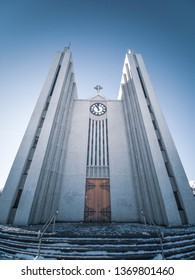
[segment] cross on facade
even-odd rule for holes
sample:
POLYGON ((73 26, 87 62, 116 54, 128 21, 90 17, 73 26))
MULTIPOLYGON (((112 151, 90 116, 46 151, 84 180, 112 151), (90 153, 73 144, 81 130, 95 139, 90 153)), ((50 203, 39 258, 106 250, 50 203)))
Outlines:
POLYGON ((97 90, 97 93, 99 93, 101 89, 102 89, 104 88, 99 85, 98 85, 95 87, 93 88, 97 90))

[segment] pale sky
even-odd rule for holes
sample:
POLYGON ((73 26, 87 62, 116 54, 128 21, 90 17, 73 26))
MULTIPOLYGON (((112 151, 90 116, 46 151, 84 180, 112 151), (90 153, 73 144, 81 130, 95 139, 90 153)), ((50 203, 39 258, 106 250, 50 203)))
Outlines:
POLYGON ((0 0, 0 34, 1 38, 0 53, 0 188, 3 187, 22 138, 56 51, 61 50, 71 42, 76 79, 79 98, 87 98, 95 93, 94 86, 100 83, 103 87, 102 94, 111 99, 117 98, 121 77, 122 68, 126 51, 130 48, 143 56, 150 77, 160 103, 189 180, 195 180, 195 146, 194 142, 195 136, 194 114, 195 98, 194 90, 195 86, 194 70, 195 60, 195 38, 194 34, 195 22, 195 2, 191 0, 136 0, 39 0, 0 0))

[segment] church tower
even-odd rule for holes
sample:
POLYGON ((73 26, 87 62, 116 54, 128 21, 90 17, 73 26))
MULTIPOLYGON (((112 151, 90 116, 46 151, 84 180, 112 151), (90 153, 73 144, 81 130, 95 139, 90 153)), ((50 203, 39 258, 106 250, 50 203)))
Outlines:
POLYGON ((72 56, 68 47, 61 52, 57 53, 47 77, 15 159, 2 194, 0 198, 0 222, 22 225, 44 223, 54 211, 58 210, 57 221, 62 222, 143 222, 145 218, 159 225, 170 225, 195 224, 195 218, 192 214, 195 210, 195 202, 182 165, 149 78, 141 55, 136 54, 129 50, 126 55, 123 70, 118 100, 110 100, 101 94, 101 86, 96 86, 97 94, 89 99, 78 99, 73 67, 72 56))

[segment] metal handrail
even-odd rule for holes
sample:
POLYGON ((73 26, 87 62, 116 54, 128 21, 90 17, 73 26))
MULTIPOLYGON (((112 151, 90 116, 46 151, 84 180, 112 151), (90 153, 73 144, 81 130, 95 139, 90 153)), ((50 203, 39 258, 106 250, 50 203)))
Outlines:
POLYGON ((42 238, 44 234, 52 222, 53 220, 53 224, 52 233, 54 233, 55 227, 56 217, 58 213, 58 210, 56 210, 49 218, 44 225, 41 230, 38 231, 39 244, 38 247, 38 253, 36 257, 36 259, 40 257, 40 253, 41 247, 42 238))
POLYGON ((160 229, 150 218, 146 216, 143 210, 141 210, 141 215, 143 216, 145 227, 147 226, 147 220, 151 226, 152 225, 153 225, 160 240, 161 252, 163 259, 165 259, 164 252, 163 243, 164 235, 162 231, 160 229))

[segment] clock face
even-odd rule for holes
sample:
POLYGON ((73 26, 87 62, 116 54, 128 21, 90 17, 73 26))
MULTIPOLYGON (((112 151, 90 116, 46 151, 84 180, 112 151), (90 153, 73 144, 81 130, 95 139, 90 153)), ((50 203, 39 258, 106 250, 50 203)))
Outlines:
POLYGON ((105 105, 101 103, 95 103, 91 105, 90 108, 90 112, 95 115, 98 116, 100 116, 106 113, 107 109, 105 105))

